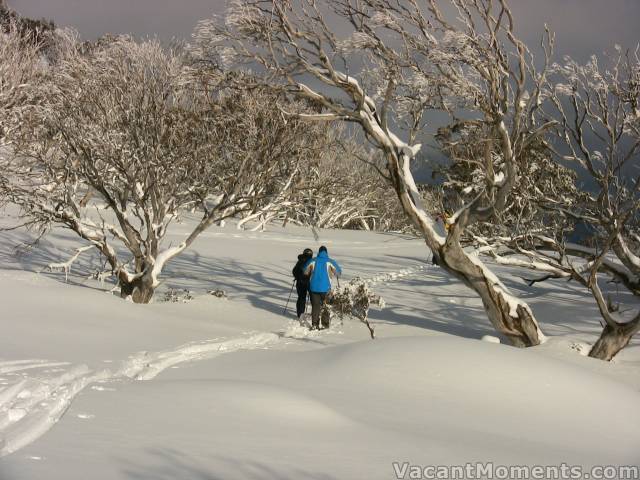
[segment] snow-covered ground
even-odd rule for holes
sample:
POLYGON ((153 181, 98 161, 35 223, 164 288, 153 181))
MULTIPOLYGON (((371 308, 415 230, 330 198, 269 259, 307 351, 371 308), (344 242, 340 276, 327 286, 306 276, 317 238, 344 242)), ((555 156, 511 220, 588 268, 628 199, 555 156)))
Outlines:
MULTIPOLYGON (((73 266, 67 284, 63 273, 39 272, 47 263, 65 261, 79 244, 75 238, 57 229, 31 249, 16 253, 14 247, 31 236, 21 230, 0 233, 0 480, 136 479, 396 479, 392 462, 424 466, 488 461, 500 465, 640 465, 640 345, 637 340, 611 363, 589 359, 577 351, 596 340, 600 328, 594 303, 575 283, 549 281, 529 289, 512 269, 496 268, 509 288, 529 302, 550 341, 536 348, 521 350, 491 341, 496 334, 484 316, 478 297, 429 262, 430 255, 422 242, 399 235, 323 230, 317 242, 309 229, 272 226, 264 233, 241 232, 230 225, 205 232, 190 249, 169 264, 153 305, 134 305, 108 293, 112 285, 87 279, 99 258, 86 251, 73 266), (378 339, 370 341, 367 329, 356 321, 334 324, 329 331, 309 333, 292 320, 293 297, 286 317, 282 313, 293 282, 290 273, 298 253, 305 247, 317 248, 323 243, 344 269, 344 282, 355 276, 372 278, 372 288, 386 300, 385 310, 370 312, 378 339), (160 301, 169 288, 190 290, 196 298, 188 303, 164 303, 160 301), (207 295, 207 291, 225 289, 228 299, 207 295)), ((167 240, 177 244, 188 230, 189 221, 174 226, 167 240)), ((1 225, 13 222, 5 212, 1 225)))

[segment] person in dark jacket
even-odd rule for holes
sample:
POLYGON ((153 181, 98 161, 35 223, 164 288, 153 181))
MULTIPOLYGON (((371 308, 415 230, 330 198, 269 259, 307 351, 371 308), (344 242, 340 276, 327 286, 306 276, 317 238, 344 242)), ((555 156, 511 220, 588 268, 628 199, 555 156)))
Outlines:
POLYGON ((319 329, 321 314, 322 316, 322 328, 328 328, 330 324, 330 319, 327 311, 323 308, 329 291, 331 290, 331 277, 339 277, 342 272, 341 268, 336 261, 329 257, 326 246, 321 246, 316 257, 308 261, 304 267, 304 273, 310 277, 309 286, 312 308, 312 324, 311 329, 319 329))
POLYGON ((304 272, 304 267, 308 261, 312 258, 313 254, 312 250, 309 248, 305 248, 302 254, 298 255, 298 260, 292 271, 292 273, 296 281, 296 289, 298 296, 296 306, 298 319, 300 319, 306 308, 306 300, 309 287, 309 277, 304 272))

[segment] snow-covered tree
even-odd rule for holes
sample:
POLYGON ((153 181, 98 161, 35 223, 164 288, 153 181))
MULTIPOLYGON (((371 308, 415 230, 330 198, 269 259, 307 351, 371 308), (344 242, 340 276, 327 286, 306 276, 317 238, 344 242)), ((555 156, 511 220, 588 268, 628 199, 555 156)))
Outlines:
MULTIPOLYGON (((518 158, 518 176, 515 182, 514 191, 510 196, 504 209, 493 218, 470 225, 463 234, 462 241, 466 244, 484 245, 497 237, 512 237, 526 235, 550 235, 561 227, 571 231, 574 219, 546 208, 549 202, 575 203, 580 201, 580 191, 576 184, 576 172, 556 161, 554 151, 547 138, 540 138, 526 146, 518 158)), ((484 145, 476 140, 488 137, 487 133, 472 125, 458 127, 454 126, 441 129, 436 137, 442 149, 446 152, 450 162, 437 167, 436 173, 443 178, 439 186, 442 190, 444 215, 451 214, 484 191, 484 145)), ((491 154, 495 171, 502 169, 502 156, 495 149, 491 154)))
POLYGON ((41 74, 42 66, 40 62, 40 46, 30 34, 23 34, 14 23, 2 24, 2 30, 0 34, 0 146, 4 145, 6 136, 11 125, 15 123, 15 117, 18 113, 20 107, 30 101, 30 92, 24 87, 30 82, 34 81, 41 74))
POLYGON ((640 202, 640 61, 638 52, 624 52, 618 46, 616 54, 609 56, 604 65, 594 56, 585 66, 569 58, 553 68, 556 86, 550 95, 555 108, 549 111, 550 118, 559 120, 558 137, 553 143, 559 157, 554 170, 569 168, 574 172, 573 181, 569 185, 558 176, 549 178, 550 183, 535 200, 526 197, 527 208, 537 208, 553 219, 537 229, 483 238, 481 250, 503 264, 518 266, 544 272, 541 277, 528 280, 531 284, 551 278, 567 278, 577 281, 591 292, 602 318, 603 332, 588 354, 592 357, 610 361, 640 329, 640 313, 623 315, 618 305, 603 293, 601 285, 610 278, 636 296, 640 295, 640 242, 638 237, 640 202))
POLYGON ((372 145, 383 154, 387 174, 405 213, 420 233, 440 266, 461 280, 480 296, 490 322, 516 346, 527 346, 539 344, 543 336, 533 314, 526 303, 514 297, 487 266, 463 249, 460 238, 470 225, 493 218, 505 209, 518 179, 519 159, 528 146, 552 126, 541 122, 537 111, 547 92, 547 72, 552 43, 550 34, 544 40, 545 60, 537 67, 528 49, 516 36, 513 17, 504 0, 411 0, 401 3, 385 0, 304 0, 297 2, 274 0, 235 0, 223 22, 207 21, 199 23, 195 36, 208 50, 217 49, 230 61, 258 64, 269 72, 274 80, 325 108, 321 113, 297 115, 310 121, 341 120, 359 125, 372 145), (488 135, 477 140, 486 146, 482 169, 483 191, 447 219, 447 229, 440 228, 416 185, 411 167, 421 147, 417 142, 429 111, 445 111, 457 122, 456 113, 463 111, 468 122, 482 125, 488 135), (493 151, 501 157, 499 171, 494 168, 493 151))
POLYGON ((383 165, 376 151, 366 151, 354 138, 346 136, 342 129, 335 128, 322 156, 305 159, 301 164, 301 176, 293 187, 289 208, 286 212, 286 221, 321 228, 356 229, 386 231, 403 231, 410 227, 397 202, 393 190, 386 180, 379 175, 375 169, 383 165))
POLYGON ((584 182, 582 201, 569 205, 549 205, 551 209, 567 215, 584 225, 591 231, 591 249, 586 245, 562 246, 564 253, 578 255, 587 259, 587 263, 578 267, 571 265, 571 276, 587 287, 594 297, 603 320, 603 331, 588 355, 593 357, 609 360, 628 344, 631 338, 640 331, 640 312, 627 319, 603 295, 598 281, 600 273, 605 272, 615 277, 635 295, 640 295, 640 246, 638 239, 640 222, 640 45, 633 51, 624 51, 616 45, 616 53, 608 57, 602 67, 595 55, 584 66, 569 58, 555 68, 560 78, 553 95, 554 103, 562 123, 563 159, 578 171, 584 182))
POLYGON ((0 1, 0 31, 7 33, 15 31, 24 39, 33 45, 37 45, 45 51, 50 47, 55 47, 55 25, 52 20, 40 19, 33 19, 21 16, 0 1))
POLYGON ((73 43, 68 52, 38 83, 25 86, 40 100, 23 107, 11 137, 14 154, 1 163, 0 184, 5 199, 19 206, 30 223, 45 228, 53 224, 69 228, 100 251, 119 283, 122 295, 138 303, 149 303, 159 282, 158 277, 166 263, 187 248, 211 224, 283 199, 283 195, 297 174, 299 158, 313 154, 309 137, 319 130, 301 121, 286 119, 272 106, 286 100, 264 89, 241 91, 203 84, 187 53, 165 50, 157 41, 137 42, 127 37, 109 38, 90 46, 73 43), (162 245, 170 223, 188 209, 203 213, 195 227, 176 245, 162 245))

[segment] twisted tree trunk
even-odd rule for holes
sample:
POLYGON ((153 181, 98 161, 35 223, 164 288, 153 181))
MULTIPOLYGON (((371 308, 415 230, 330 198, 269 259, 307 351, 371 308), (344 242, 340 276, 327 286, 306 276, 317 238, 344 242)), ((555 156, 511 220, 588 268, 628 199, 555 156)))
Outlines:
POLYGON ((438 259, 440 266, 462 280, 465 284, 480 296, 488 318, 496 330, 508 338, 513 345, 519 347, 527 347, 540 344, 544 337, 532 312, 527 304, 510 295, 506 288, 479 260, 471 258, 462 248, 458 242, 448 242, 434 254, 438 259))
MULTIPOLYGON (((527 304, 511 295, 508 290, 492 272, 477 257, 473 257, 464 251, 460 243, 461 228, 455 223, 445 237, 438 233, 434 222, 424 209, 421 198, 408 167, 410 157, 404 153, 400 153, 395 149, 388 149, 387 154, 388 164, 395 190, 400 200, 403 209, 422 234, 427 245, 431 250, 439 266, 455 276, 480 296, 488 319, 497 331, 507 337, 514 346, 521 347, 535 346, 543 341, 544 337, 532 312, 527 304)), ((460 225, 465 223, 461 220, 460 225)))
POLYGON ((626 323, 607 323, 604 328, 599 338, 589 352, 589 357, 597 358, 602 360, 609 361, 623 349, 628 345, 631 339, 640 329, 640 317, 636 317, 633 321, 626 323))
POLYGON ((130 298, 135 303, 140 303, 145 304, 150 303, 153 297, 156 287, 150 274, 144 274, 131 281, 124 281, 120 278, 120 293, 122 298, 130 298))

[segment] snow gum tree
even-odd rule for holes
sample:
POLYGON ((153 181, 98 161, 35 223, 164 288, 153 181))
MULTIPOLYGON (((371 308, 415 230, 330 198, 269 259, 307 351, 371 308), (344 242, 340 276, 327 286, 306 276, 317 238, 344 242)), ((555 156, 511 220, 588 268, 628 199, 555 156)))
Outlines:
POLYGON ((11 125, 16 123, 13 117, 17 114, 19 107, 31 101, 30 92, 24 87, 30 82, 35 80, 42 72, 43 67, 39 63, 41 46, 29 32, 21 32, 13 21, 2 25, 2 31, 0 35, 0 146, 6 142, 5 138, 11 125))
POLYGON ((347 137, 342 129, 332 129, 331 144, 327 145, 322 156, 308 158, 302 161, 301 166, 302 174, 293 187, 289 206, 286 211, 285 221, 321 228, 330 228, 389 231, 397 231, 408 230, 410 226, 400 208, 391 187, 376 170, 382 163, 376 151, 367 151, 356 138, 347 137))
MULTIPOLYGON (((561 213, 551 211, 545 207, 550 202, 558 203, 577 202, 580 196, 576 183, 576 175, 575 171, 557 162, 554 151, 547 139, 540 138, 527 146, 519 157, 518 174, 514 191, 510 196, 504 209, 496 215, 495 219, 479 222, 466 229, 462 237, 464 242, 470 245, 481 246, 496 242, 499 238, 538 234, 551 234, 558 229, 558 222, 562 227, 570 230, 572 226, 571 219, 561 213)), ((437 186, 442 189, 445 215, 454 211, 484 191, 484 169, 485 145, 478 143, 476 138, 486 138, 487 134, 472 125, 462 126, 453 125, 453 128, 442 128, 436 136, 439 145, 451 161, 447 164, 439 167, 433 172, 443 179, 437 186)), ((491 153, 494 171, 499 171, 502 167, 502 157, 495 149, 491 153)))
POLYGON ((508 216, 519 223, 507 232, 499 225, 487 225, 484 234, 472 237, 481 252, 491 256, 496 262, 543 272, 541 277, 528 280, 530 284, 552 278, 565 278, 577 281, 592 294, 599 311, 603 329, 599 338, 589 351, 589 356, 609 361, 625 347, 640 329, 640 314, 628 315, 603 290, 604 281, 611 279, 635 296, 640 295, 640 269, 638 227, 640 200, 640 108, 640 62, 637 52, 624 51, 618 46, 617 52, 601 62, 595 56, 584 65, 566 57, 561 65, 554 64, 551 71, 555 86, 549 94, 552 106, 548 111, 549 117, 558 121, 556 138, 551 137, 542 145, 544 154, 536 165, 544 168, 544 172, 533 172, 515 197, 518 201, 508 216), (523 223, 520 211, 528 212, 523 223))
POLYGON ((636 313, 630 318, 604 296, 598 281, 602 274, 611 275, 636 296, 640 295, 640 261, 638 232, 640 208, 640 60, 638 49, 624 52, 618 45, 615 53, 607 58, 602 66, 594 55, 584 66, 567 57, 562 65, 553 66, 558 79, 552 98, 562 125, 560 131, 563 160, 578 172, 585 185, 580 202, 553 204, 547 206, 553 211, 560 212, 587 226, 592 233, 588 245, 584 242, 578 245, 546 241, 545 246, 567 255, 579 256, 585 259, 583 264, 569 263, 567 269, 572 277, 589 289, 596 302, 603 321, 602 333, 589 352, 592 357, 610 360, 629 343, 632 337, 640 331, 640 313, 636 313))
MULTIPOLYGON (((273 81, 324 107, 321 113, 296 115, 310 121, 342 120, 359 125, 369 141, 385 158, 385 171, 405 213, 420 233, 440 266, 463 282, 480 296, 491 324, 517 346, 524 347, 539 344, 543 337, 535 317, 526 303, 514 297, 486 265, 462 248, 461 239, 465 230, 475 223, 495 218, 507 205, 518 178, 519 159, 526 147, 551 126, 541 121, 537 112, 547 93, 546 61, 537 67, 528 49, 516 36, 513 18, 504 0, 409 0, 401 3, 383 0, 304 0, 293 2, 278 0, 236 0, 231 5, 224 22, 206 21, 198 25, 195 36, 211 49, 219 49, 230 61, 258 64, 272 75, 273 81), (416 185, 411 167, 421 147, 417 141, 429 112, 445 112, 452 118, 461 111, 463 119, 481 126, 486 135, 476 140, 485 150, 482 168, 483 190, 447 219, 447 229, 440 228, 416 185), (500 157, 499 168, 495 169, 494 154, 500 157)), ((543 42, 547 61, 552 47, 552 38, 548 34, 543 42)))
POLYGON ((27 86, 40 100, 22 107, 11 138, 13 154, 2 163, 0 177, 4 198, 20 207, 30 223, 44 228, 54 224, 70 229, 100 251, 119 284, 122 296, 139 303, 149 303, 159 282, 158 278, 166 263, 190 246, 201 233, 213 223, 282 199, 297 171, 300 156, 309 154, 309 125, 300 121, 288 121, 272 107, 277 97, 262 89, 239 93, 219 85, 203 85, 187 53, 165 50, 155 40, 139 43, 127 37, 107 38, 93 45, 69 44, 67 53, 40 82, 27 86), (187 209, 201 212, 200 220, 179 244, 162 245, 171 222, 187 209))

